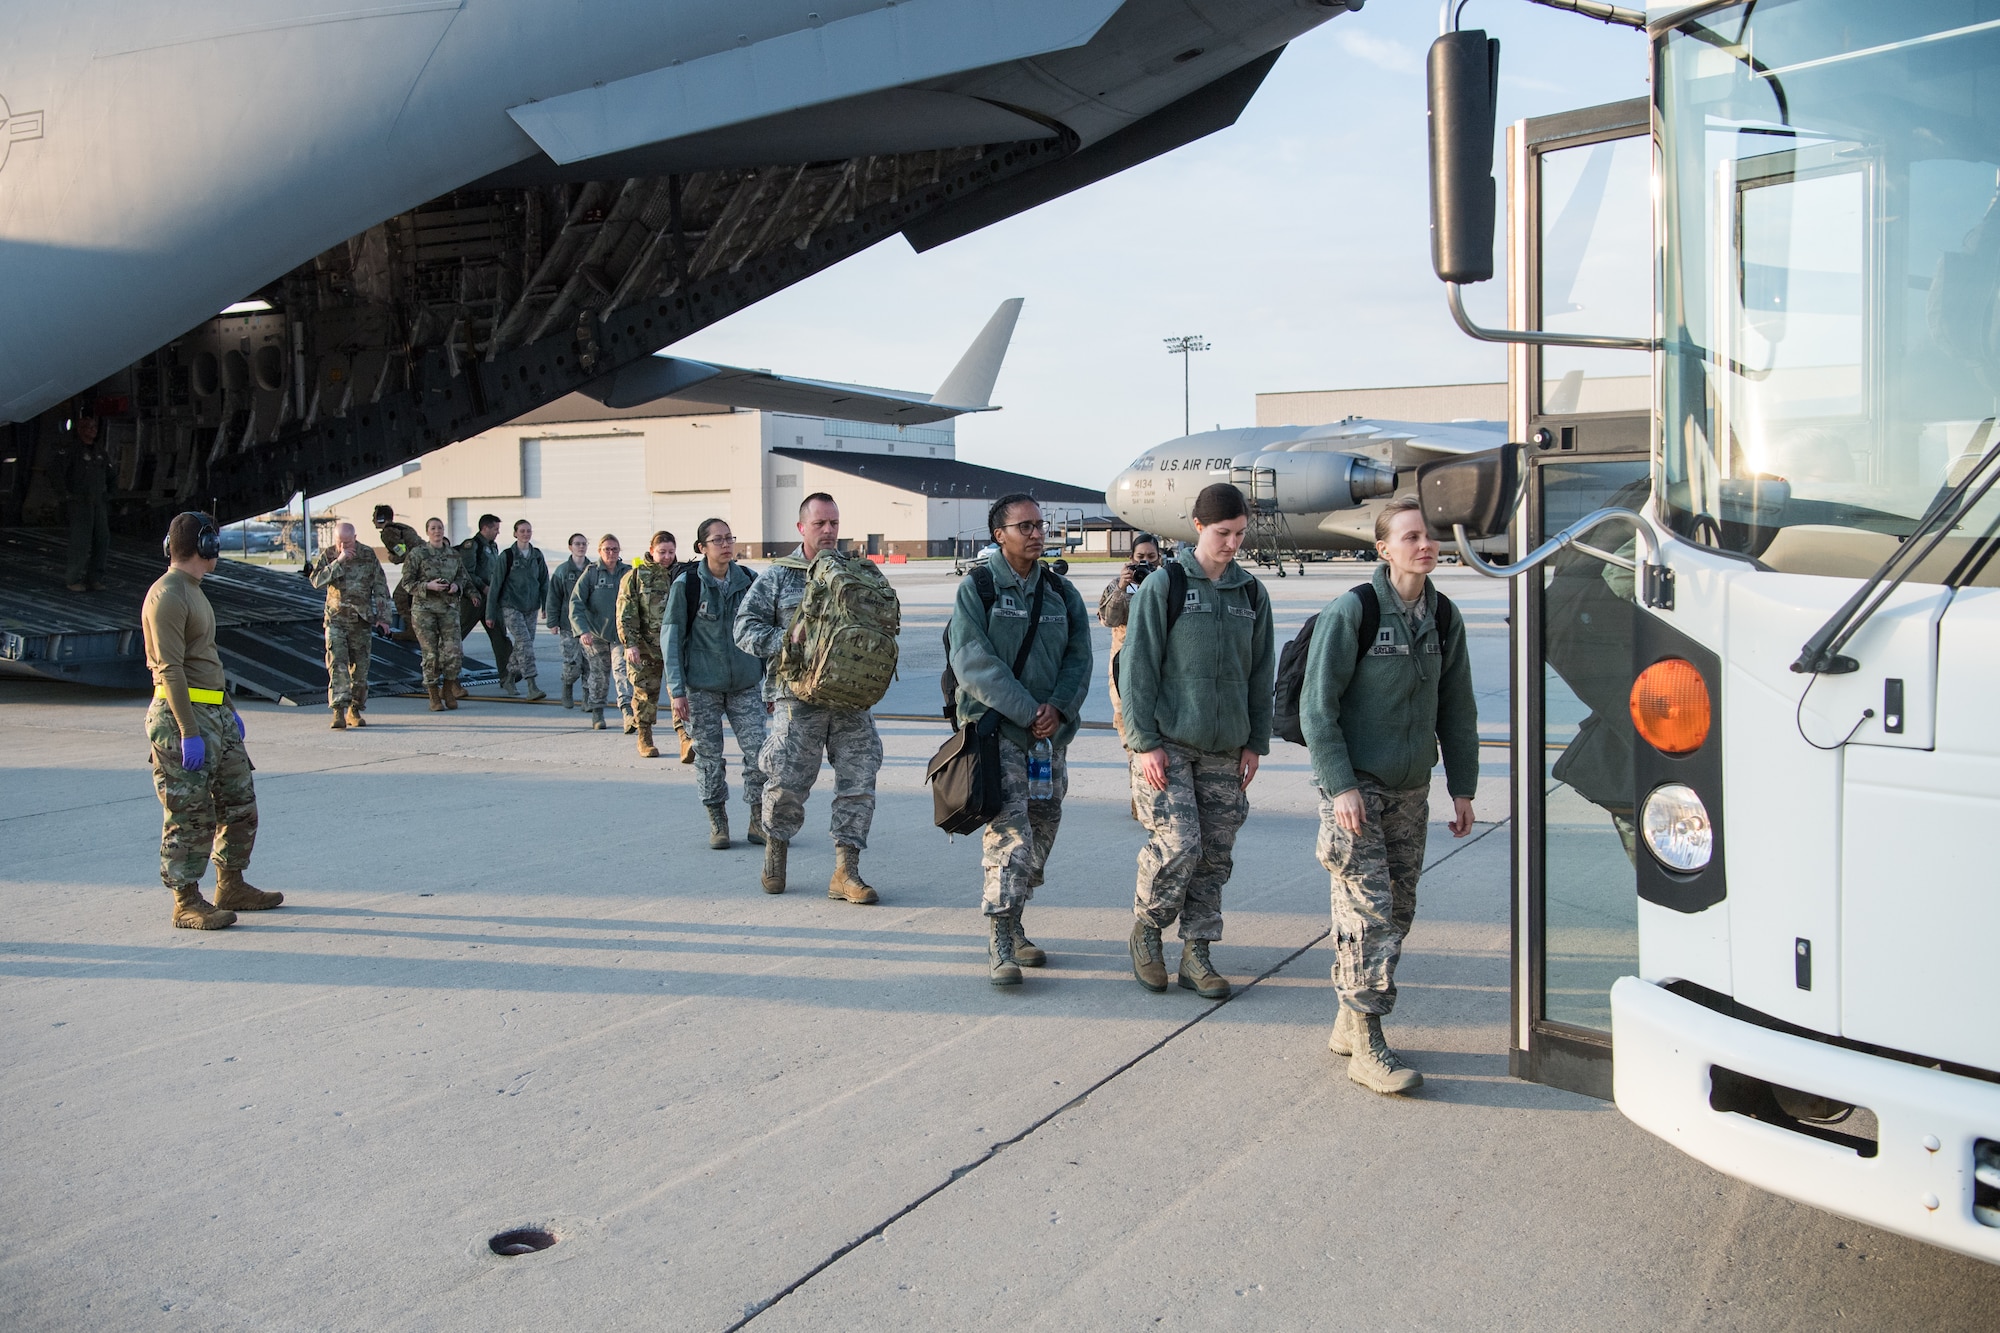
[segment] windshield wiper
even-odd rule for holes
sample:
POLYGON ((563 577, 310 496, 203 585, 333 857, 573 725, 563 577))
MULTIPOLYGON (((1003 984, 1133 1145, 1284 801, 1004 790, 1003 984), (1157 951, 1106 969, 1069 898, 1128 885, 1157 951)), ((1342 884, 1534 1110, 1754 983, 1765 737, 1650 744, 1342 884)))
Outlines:
MULTIPOLYGON (((1957 486, 1934 502, 1907 539, 1806 643, 1790 670, 1802 674, 1846 674, 1857 670, 1860 663, 1840 652, 1881 606, 2000 479, 1993 465, 2000 456, 2000 441, 1991 446, 1957 486)), ((1992 432, 1996 419, 1982 421, 1974 447, 1992 432)))

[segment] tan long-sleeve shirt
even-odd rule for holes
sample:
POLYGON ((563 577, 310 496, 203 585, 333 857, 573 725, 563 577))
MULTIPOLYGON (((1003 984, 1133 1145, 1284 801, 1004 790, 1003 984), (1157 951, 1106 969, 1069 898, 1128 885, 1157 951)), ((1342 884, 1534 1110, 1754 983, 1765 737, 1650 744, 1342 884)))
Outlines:
POLYGON ((178 569, 170 569, 149 588, 142 607, 142 623, 147 664, 157 686, 163 688, 184 737, 199 734, 188 693, 188 689, 224 690, 227 682, 215 643, 215 620, 213 610, 195 578, 178 569))

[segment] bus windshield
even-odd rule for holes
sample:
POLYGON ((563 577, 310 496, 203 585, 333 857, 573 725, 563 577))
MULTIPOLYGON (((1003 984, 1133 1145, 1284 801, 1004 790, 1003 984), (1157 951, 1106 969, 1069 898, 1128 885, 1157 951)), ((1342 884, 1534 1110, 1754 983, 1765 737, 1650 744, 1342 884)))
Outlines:
MULTIPOLYGON (((1685 539, 1742 553, 1778 571, 1863 577, 1883 562, 1938 497, 1994 447, 2000 355, 2000 5, 1987 0, 1900 6, 1873 0, 1759 0, 1705 10, 1676 26, 1659 46, 1655 84, 1662 159, 1662 434, 1657 490, 1662 516, 1685 539)), ((2000 586, 2000 487, 1915 572, 1919 582, 2000 586)))

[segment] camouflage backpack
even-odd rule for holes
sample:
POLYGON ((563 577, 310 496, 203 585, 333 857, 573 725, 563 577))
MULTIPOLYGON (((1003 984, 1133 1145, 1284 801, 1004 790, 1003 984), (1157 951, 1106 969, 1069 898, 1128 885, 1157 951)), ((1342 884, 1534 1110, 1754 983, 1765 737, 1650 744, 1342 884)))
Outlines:
POLYGON ((830 707, 865 710, 881 700, 897 670, 900 609, 896 594, 881 571, 869 560, 826 551, 814 559, 807 572, 806 590, 794 614, 777 666, 778 675, 803 702, 830 707), (795 641, 790 629, 804 625, 803 637, 795 641))

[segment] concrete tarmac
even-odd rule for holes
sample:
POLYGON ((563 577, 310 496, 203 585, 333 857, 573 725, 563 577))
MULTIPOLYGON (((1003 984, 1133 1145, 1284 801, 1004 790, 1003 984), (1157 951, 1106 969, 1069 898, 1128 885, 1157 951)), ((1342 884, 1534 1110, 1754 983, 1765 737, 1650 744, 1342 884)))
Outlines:
MULTIPOLYGON (((1458 843, 1437 823, 1390 1033, 1428 1080, 1420 1097, 1385 1100, 1352 1084, 1324 1042, 1332 1018, 1325 875, 1313 859, 1314 804, 1303 750, 1280 743, 1256 781, 1215 961, 1241 988, 1226 1004, 1139 988, 1125 956, 1135 852, 1121 749, 1102 729, 1078 738, 1062 835, 1027 925, 1052 958, 1017 989, 987 985, 976 841, 936 832, 922 775, 942 726, 886 721, 881 797, 864 869, 885 900, 871 909, 827 901, 826 772, 792 853, 793 891, 763 895, 732 762, 734 850, 710 851, 692 772, 552 704, 480 703, 437 716, 419 700, 377 700, 365 731, 330 732, 323 708, 245 707, 263 820, 251 880, 289 900, 218 934, 169 929, 138 696, 1 682, 0 1161, 7 1243, 0 1251, 0 1327, 26 1329, 986 1328, 1994 1328, 2000 1270, 1774 1198, 1697 1165, 1598 1102, 1507 1077, 1507 752, 1487 749, 1474 836, 1458 843), (488 1237, 532 1225, 560 1238, 551 1250, 501 1258, 488 1237)), ((946 565, 892 568, 907 609, 902 679, 880 712, 934 713, 938 639, 955 581, 946 565)), ((1485 729, 1505 730, 1505 589, 1447 572, 1474 639, 1485 729)), ((1283 636, 1365 568, 1320 565, 1270 587, 1283 636)), ((1081 566, 1076 581, 1093 608, 1104 570, 1081 566)))

